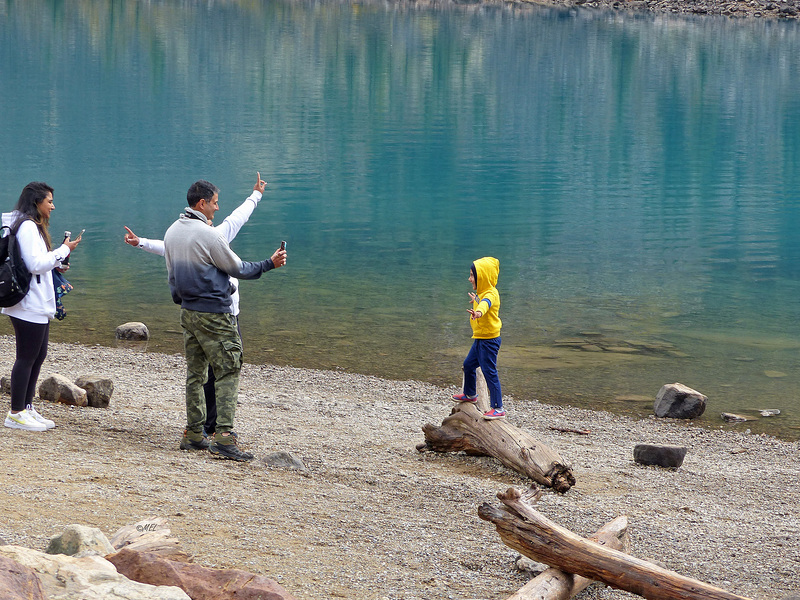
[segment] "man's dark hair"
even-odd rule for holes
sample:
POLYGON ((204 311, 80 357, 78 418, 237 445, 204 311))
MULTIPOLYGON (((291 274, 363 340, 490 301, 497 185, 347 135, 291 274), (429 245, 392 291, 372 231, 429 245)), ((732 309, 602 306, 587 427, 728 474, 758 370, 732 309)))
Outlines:
POLYGON ((191 185, 187 193, 187 199, 189 207, 194 207, 202 199, 207 200, 211 200, 215 194, 219 194, 219 189, 213 184, 205 180, 199 180, 191 185))

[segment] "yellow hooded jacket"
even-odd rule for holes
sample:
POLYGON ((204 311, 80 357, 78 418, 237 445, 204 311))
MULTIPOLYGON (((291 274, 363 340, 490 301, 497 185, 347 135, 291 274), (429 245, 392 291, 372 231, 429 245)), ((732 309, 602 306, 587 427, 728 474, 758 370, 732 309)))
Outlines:
POLYGON ((499 260, 492 257, 483 257, 473 263, 476 274, 476 287, 477 301, 473 302, 473 310, 482 312, 482 316, 477 320, 469 319, 473 330, 473 339, 491 339, 499 337, 502 323, 499 317, 500 296, 496 286, 499 274, 499 260))

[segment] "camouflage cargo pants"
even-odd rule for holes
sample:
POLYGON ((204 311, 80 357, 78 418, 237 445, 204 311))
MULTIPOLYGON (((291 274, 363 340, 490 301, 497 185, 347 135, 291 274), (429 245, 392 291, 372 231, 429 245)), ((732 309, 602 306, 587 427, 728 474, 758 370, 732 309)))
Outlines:
POLYGON ((181 309, 181 323, 184 333, 184 344, 187 367, 186 394, 187 430, 197 433, 202 433, 206 417, 206 407, 203 385, 207 379, 209 363, 216 377, 215 387, 217 410, 217 421, 216 432, 221 433, 232 431, 238 394, 239 376, 242 364, 242 344, 237 328, 235 316, 225 313, 209 313, 181 309))

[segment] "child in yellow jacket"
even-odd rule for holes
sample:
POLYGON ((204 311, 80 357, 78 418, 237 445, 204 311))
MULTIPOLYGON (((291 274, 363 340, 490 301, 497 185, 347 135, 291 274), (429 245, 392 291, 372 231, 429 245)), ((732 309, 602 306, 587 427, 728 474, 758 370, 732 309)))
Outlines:
POLYGON ((499 274, 499 261, 492 257, 484 257, 472 262, 469 279, 474 291, 469 293, 472 303, 472 308, 466 310, 470 313, 470 322, 473 332, 473 344, 463 363, 464 381, 462 393, 454 395, 453 399, 459 402, 477 402, 476 379, 476 368, 481 367, 489 391, 491 409, 482 416, 487 420, 503 418, 506 414, 502 402, 502 392, 496 365, 497 357, 501 343, 500 333, 502 324, 499 317, 500 297, 496 286, 499 274))

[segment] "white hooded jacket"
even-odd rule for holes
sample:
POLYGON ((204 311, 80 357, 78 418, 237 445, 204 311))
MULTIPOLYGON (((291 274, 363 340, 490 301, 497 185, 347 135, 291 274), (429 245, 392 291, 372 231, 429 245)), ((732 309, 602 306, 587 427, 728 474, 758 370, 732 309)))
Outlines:
MULTIPOLYGON (((44 324, 54 318, 56 310, 55 293, 52 275, 52 269, 61 265, 61 261, 70 254, 69 247, 63 244, 54 250, 48 252, 45 241, 34 222, 29 219, 22 222, 16 234, 21 254, 28 271, 32 273, 29 292, 17 305, 2 309, 2 313, 28 322, 44 324)), ((2 214, 2 224, 11 227, 20 215, 17 211, 2 214)))

